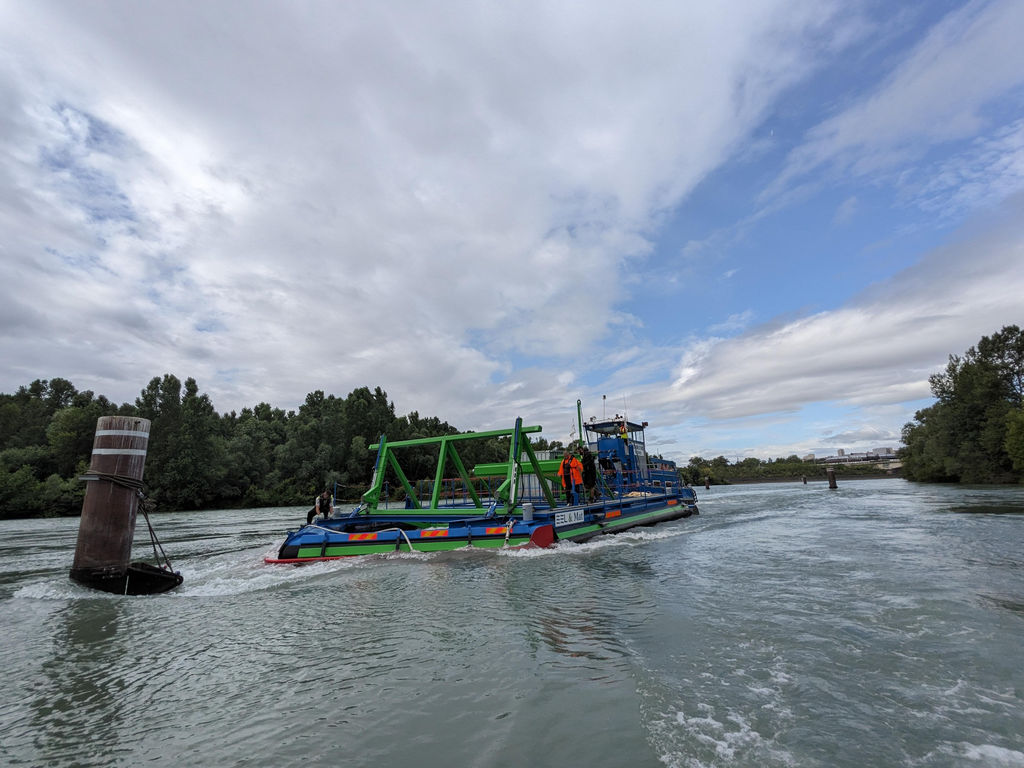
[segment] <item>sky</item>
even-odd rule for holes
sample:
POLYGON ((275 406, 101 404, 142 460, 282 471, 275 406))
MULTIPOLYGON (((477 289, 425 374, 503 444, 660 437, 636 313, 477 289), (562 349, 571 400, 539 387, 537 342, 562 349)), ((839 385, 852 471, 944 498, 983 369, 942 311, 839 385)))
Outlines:
POLYGON ((1024 318, 1024 8, 1020 0, 908 3, 854 0, 760 0, 699 3, 388 1, 61 2, 0 0, 0 393, 55 376, 118 402, 131 402, 154 376, 194 377, 221 414, 261 403, 294 410, 316 389, 342 397, 359 386, 384 388, 399 414, 416 411, 473 431, 539 423, 549 439, 569 440, 579 399, 586 417, 621 414, 649 422, 648 449, 683 462, 696 455, 733 460, 897 448, 902 426, 932 401, 927 378, 980 339, 1024 318))

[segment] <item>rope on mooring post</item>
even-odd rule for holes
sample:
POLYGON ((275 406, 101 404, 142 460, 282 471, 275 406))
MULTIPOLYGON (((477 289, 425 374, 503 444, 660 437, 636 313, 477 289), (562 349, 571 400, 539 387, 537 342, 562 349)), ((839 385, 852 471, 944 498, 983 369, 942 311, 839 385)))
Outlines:
POLYGON ((90 472, 78 478, 86 481, 93 480, 105 480, 124 487, 138 491, 141 491, 143 486, 142 481, 131 477, 121 475, 98 472, 90 472))
POLYGON ((138 492, 140 500, 140 509, 146 521, 154 551, 154 556, 158 566, 164 567, 168 570, 173 571, 172 565, 157 537, 154 529, 150 521, 147 508, 154 506, 153 502, 144 495, 141 490, 138 492), (164 561, 161 565, 161 559, 164 561))
POLYGON ((139 499, 139 510, 143 515, 147 525, 154 551, 154 557, 157 565, 173 572, 173 566, 159 541, 148 515, 148 510, 154 507, 154 503, 143 493, 143 484, 141 480, 121 475, 98 472, 90 472, 79 478, 86 481, 95 480, 105 480, 112 483, 135 491, 139 499))

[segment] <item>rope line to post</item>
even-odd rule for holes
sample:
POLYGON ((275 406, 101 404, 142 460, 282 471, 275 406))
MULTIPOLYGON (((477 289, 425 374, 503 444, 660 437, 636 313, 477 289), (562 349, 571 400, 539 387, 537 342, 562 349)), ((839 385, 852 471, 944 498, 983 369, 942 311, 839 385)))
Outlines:
POLYGON ((135 491, 139 500, 139 508, 146 522, 154 552, 154 557, 158 566, 173 571, 173 567, 157 536, 149 518, 148 511, 156 505, 144 494, 142 481, 134 478, 116 474, 91 471, 79 478, 86 481, 99 480, 104 480, 135 491))

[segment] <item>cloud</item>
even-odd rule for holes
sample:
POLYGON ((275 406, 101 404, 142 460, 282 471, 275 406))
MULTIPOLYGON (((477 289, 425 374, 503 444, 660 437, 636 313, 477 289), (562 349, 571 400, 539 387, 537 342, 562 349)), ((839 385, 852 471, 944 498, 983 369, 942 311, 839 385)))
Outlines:
POLYGON ((624 305, 632 289, 624 276, 648 257, 656 223, 745 138, 781 91, 803 78, 823 49, 837 44, 828 30, 836 6, 778 1, 727 14, 665 6, 639 12, 618 4, 503 8, 468 4, 313 4, 304 11, 276 4, 208 4, 187 9, 157 4, 7 6, 0 88, 10 132, 0 166, 3 200, 15 208, 5 220, 6 301, 43 292, 48 298, 29 339, 6 326, 1 336, 4 390, 51 371, 119 399, 130 399, 148 377, 166 371, 195 376, 224 411, 265 400, 286 406, 316 387, 342 393, 355 386, 384 382, 401 407, 464 413, 471 422, 487 418, 492 388, 512 375, 513 360, 547 357, 574 367, 614 330, 637 326, 624 305), (593 312, 595 297, 610 311, 593 312))
POLYGON ((905 404, 927 396, 926 376, 954 352, 1017 318, 1021 245, 1017 229, 1023 130, 1013 97, 1022 86, 1019 3, 968 3, 924 34, 881 83, 849 82, 827 116, 795 97, 801 86, 879 31, 875 5, 774 0, 723 7, 534 4, 314 3, 113 4, 26 3, 0 6, 0 264, 0 391, 56 375, 117 400, 131 400, 153 375, 195 376, 221 412, 265 401, 289 409, 315 388, 342 395, 359 385, 383 386, 400 412, 416 409, 470 429, 507 426, 515 415, 567 429, 578 396, 594 414, 604 395, 658 425, 674 424, 660 444, 684 456, 694 445, 809 444, 836 433, 869 434, 905 404), (851 280, 845 304, 795 318, 783 297, 743 294, 765 254, 746 261, 729 251, 740 241, 755 242, 768 215, 708 197, 684 218, 709 222, 675 234, 676 215, 727 166, 752 172, 737 182, 750 196, 776 175, 763 200, 794 199, 795 192, 865 182, 840 194, 834 222, 864 221, 873 187, 890 185, 906 206, 944 217, 1003 204, 1007 222, 979 224, 943 249, 921 250, 919 265, 868 288, 851 280), (847 405, 844 424, 824 417, 797 435, 809 404, 847 405), (787 134, 804 137, 780 170, 773 166, 787 134), (697 290, 716 306, 713 320, 692 309, 697 290), (708 263, 715 279, 693 284, 687 278, 708 263), (786 125, 783 103, 801 114, 786 125))
POLYGON ((828 435, 822 439, 826 442, 838 447, 853 444, 874 443, 882 447, 888 447, 881 444, 886 443, 891 444, 899 439, 899 435, 890 430, 886 430, 875 426, 867 426, 861 428, 828 435))
POLYGON ((733 333, 741 330, 749 326, 755 315, 754 311, 749 309, 739 313, 730 315, 725 322, 709 326, 708 331, 713 334, 733 333))
POLYGON ((943 364, 950 353, 962 351, 1004 325, 1020 322, 1020 297, 1024 292, 1024 235, 1018 223, 1024 212, 1024 197, 1017 197, 1003 208, 999 225, 990 220, 985 228, 966 227, 959 240, 923 255, 916 265, 864 291, 842 307, 785 322, 760 326, 731 339, 710 338, 692 345, 679 360, 674 383, 658 405, 680 418, 687 414, 713 419, 733 419, 776 412, 798 412, 806 403, 828 401, 864 406, 906 402, 929 397, 927 377, 943 364))
POLYGON ((963 214, 979 208, 996 206, 1003 200, 1024 190, 1024 120, 1018 120, 986 137, 976 140, 963 152, 933 163, 920 174, 924 180, 914 190, 914 201, 924 210, 946 218, 963 214))
MULTIPOLYGON (((1014 0, 996 0, 992 2, 970 2, 942 19, 878 88, 809 131, 805 141, 791 153, 780 177, 761 196, 765 202, 784 194, 798 194, 813 173, 825 166, 836 176, 885 176, 915 160, 925 159, 933 147, 971 140, 988 129, 998 135, 1004 131, 1005 113, 998 108, 1006 97, 1019 102, 1019 90, 1024 83, 1024 49, 1020 46, 1017 31, 1024 26, 1024 6, 1014 0)), ((976 150, 967 149, 965 159, 974 155, 976 150)))
POLYGON ((846 224, 850 222, 856 214, 859 204, 859 202, 856 196, 850 196, 844 200, 837 209, 834 218, 834 222, 838 224, 846 224))

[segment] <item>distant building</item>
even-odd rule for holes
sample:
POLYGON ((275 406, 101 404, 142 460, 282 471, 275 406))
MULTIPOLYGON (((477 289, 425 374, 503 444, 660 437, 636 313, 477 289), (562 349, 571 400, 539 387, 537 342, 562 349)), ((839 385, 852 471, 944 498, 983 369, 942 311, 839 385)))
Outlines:
POLYGON ((864 452, 856 452, 848 453, 843 449, 837 450, 837 455, 813 459, 814 463, 823 464, 883 463, 887 465, 896 459, 896 454, 892 448, 885 448, 864 452))
POLYGON ((815 454, 811 453, 806 455, 802 457, 802 461, 808 462, 812 462, 815 461, 815 454))

